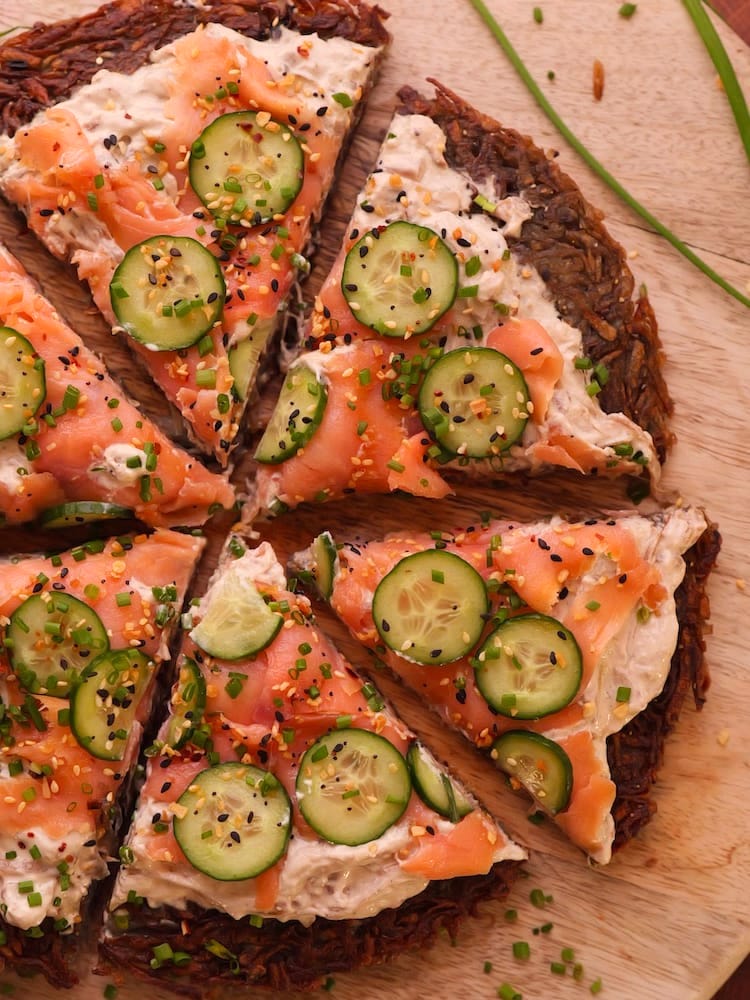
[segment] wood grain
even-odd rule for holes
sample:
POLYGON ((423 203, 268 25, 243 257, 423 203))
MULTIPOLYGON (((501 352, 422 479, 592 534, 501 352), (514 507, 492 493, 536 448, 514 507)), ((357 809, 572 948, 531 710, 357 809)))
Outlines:
MULTIPOLYGON (((468 746, 439 732, 414 698, 383 680, 409 722, 428 736, 468 779, 484 790, 483 799, 532 850, 528 878, 510 900, 520 916, 515 927, 506 925, 503 906, 489 906, 465 926, 454 948, 445 942, 427 954, 406 957, 387 967, 338 977, 333 995, 341 1000, 391 995, 396 999, 493 997, 500 982, 511 981, 526 998, 588 996, 588 982, 601 975, 605 996, 634 1000, 656 995, 667 1000, 707 1000, 744 957, 750 945, 750 853, 748 796, 750 767, 745 738, 750 707, 746 654, 750 644, 750 511, 746 415, 750 410, 750 314, 680 258, 604 187, 570 151, 537 108, 469 6, 452 0, 390 0, 393 46, 333 199, 311 289, 320 279, 391 113, 396 88, 434 76, 489 113, 559 152, 562 166, 576 177, 588 197, 605 211, 609 228, 628 250, 637 279, 646 283, 659 318, 667 360, 667 377, 676 402, 674 427, 679 439, 665 472, 667 490, 706 507, 725 535, 723 555, 711 586, 713 633, 708 646, 714 682, 704 712, 687 711, 670 743, 656 792, 659 810, 652 824, 607 868, 597 872, 551 828, 530 826, 524 804, 509 794, 468 746), (572 946, 585 968, 584 985, 549 975, 562 946, 572 946), (555 898, 543 913, 530 906, 527 892, 538 885, 555 898), (533 957, 524 964, 511 958, 511 941, 529 940, 533 957), (546 920, 555 924, 549 936, 532 934, 546 920)), ((532 17, 532 4, 488 3, 567 123, 639 200, 746 294, 750 291, 750 170, 711 65, 682 6, 669 0, 641 4, 628 22, 617 16, 618 3, 595 0, 547 0, 541 26, 532 17), (590 76, 595 58, 605 67, 603 100, 594 101, 590 76)), ((546 482, 464 491, 441 504, 363 499, 276 522, 271 530, 285 552, 302 545, 322 526, 375 530, 404 521, 458 524, 482 509, 505 511, 579 507, 587 502, 626 505, 620 487, 612 486, 604 502, 593 487, 557 477, 546 482)), ((175 429, 167 411, 134 371, 128 353, 104 329, 70 271, 45 257, 13 211, 0 210, 0 235, 42 281, 49 296, 158 420, 175 429)), ((91 9, 92 0, 2 0, 0 27, 91 9)), ((750 51, 718 17, 716 23, 746 91, 750 88, 750 51)), ((56 992, 42 985, 18 982, 15 996, 51 1000, 56 992)), ((83 1000, 98 999, 107 980, 90 977, 75 994, 83 1000)), ((324 623, 354 659, 362 655, 327 616, 324 623)), ((21 530, 1 539, 6 548, 23 547, 36 539, 21 530)), ((143 990, 124 982, 118 1000, 136 1000, 143 990)), ((240 482, 250 466, 241 454, 235 475, 240 482)), ((218 531, 213 531, 210 559, 218 545, 218 531)))

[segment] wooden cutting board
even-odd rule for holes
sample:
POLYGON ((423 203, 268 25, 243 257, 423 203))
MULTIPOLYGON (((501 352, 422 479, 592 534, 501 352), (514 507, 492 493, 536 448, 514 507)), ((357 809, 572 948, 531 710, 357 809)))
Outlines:
MULTIPOLYGON (((606 213, 608 226, 629 252, 637 280, 646 283, 660 322, 678 439, 665 473, 668 489, 706 507, 724 533, 724 550, 711 586, 713 634, 707 645, 714 682, 704 711, 687 710, 670 742, 657 788, 658 814, 642 835, 605 869, 596 871, 552 829, 528 824, 525 805, 502 788, 495 772, 457 739, 442 736, 414 699, 384 682, 409 722, 437 743, 446 758, 480 790, 486 802, 531 852, 528 873, 507 903, 519 911, 516 925, 504 921, 505 905, 489 905, 465 925, 455 945, 443 939, 431 952, 405 957, 389 966, 337 977, 332 995, 341 1000, 389 995, 398 1000, 494 997, 501 982, 512 982, 525 999, 585 997, 591 980, 603 978, 602 996, 634 1000, 707 1000, 750 950, 750 757, 747 746, 750 688, 747 667, 750 632, 750 480, 747 457, 750 404, 750 313, 692 268, 593 176, 544 118, 467 2, 463 0, 383 0, 392 12, 393 45, 330 207, 313 289, 337 244, 357 189, 373 160, 400 85, 436 77, 482 109, 559 152, 560 163, 606 213), (549 965, 568 945, 585 967, 583 984, 551 975, 549 965), (528 892, 538 886, 555 898, 543 912, 531 907, 528 892), (530 961, 513 960, 510 945, 517 939, 531 942, 530 961), (549 921, 555 925, 549 935, 534 935, 533 928, 549 921)), ((750 295, 750 168, 712 66, 683 7, 672 0, 650 0, 629 21, 618 16, 619 0, 546 0, 541 25, 534 20, 532 3, 488 3, 567 124, 638 199, 738 288, 750 295), (597 58, 605 68, 604 94, 599 102, 592 95, 592 65, 597 58)), ((508 514, 604 502, 598 489, 555 478, 542 484, 465 491, 438 505, 411 500, 367 499, 279 520, 273 528, 282 553, 305 544, 316 530, 333 525, 341 532, 404 523, 457 525, 484 509, 508 514)), ((0 236, 44 284, 48 294, 152 414, 174 428, 171 417, 133 371, 129 356, 101 325, 69 270, 46 258, 18 217, 0 205, 0 236)), ((0 28, 90 10, 93 0, 1 0, 0 28)), ((750 94, 750 50, 719 20, 717 24, 746 91, 750 94)), ((57 992, 39 983, 15 982, 15 996, 50 1000, 57 992)), ((29 547, 35 536, 19 530, 0 535, 4 551, 29 547)), ((74 993, 81 1000, 99 998, 108 980, 91 976, 74 993)), ((324 614, 321 618, 355 660, 362 654, 324 614)), ((118 989, 121 1000, 143 996, 143 988, 126 982, 118 989)), ((627 506, 621 487, 609 487, 604 503, 627 506)), ((219 547, 219 529, 213 528, 209 560, 219 547)))

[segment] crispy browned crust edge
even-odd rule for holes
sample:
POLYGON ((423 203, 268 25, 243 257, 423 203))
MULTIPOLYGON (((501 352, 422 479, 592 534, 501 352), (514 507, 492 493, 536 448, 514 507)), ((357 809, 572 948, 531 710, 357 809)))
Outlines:
POLYGON ((663 759, 667 738, 677 723, 686 700, 691 692, 696 706, 699 710, 705 701, 710 679, 705 653, 705 635, 709 628, 710 607, 706 587, 720 550, 721 536, 716 524, 710 524, 703 534, 685 555, 686 575, 675 595, 678 621, 680 625, 678 641, 664 689, 653 701, 622 730, 607 740, 608 759, 617 794, 613 809, 616 831, 614 849, 619 849, 629 842, 652 817, 657 807, 651 794, 663 759))
POLYGON ((136 907, 127 905, 130 923, 127 933, 105 937, 100 944, 100 975, 123 969, 137 978, 157 983, 182 996, 203 1000, 227 997, 227 988, 264 987, 275 990, 316 988, 325 976, 385 962, 408 950, 429 948, 443 932, 453 939, 463 918, 476 912, 480 902, 504 898, 520 872, 520 861, 498 862, 487 874, 432 882, 418 895, 393 908, 366 919, 332 921, 319 918, 308 928, 296 922, 267 921, 258 928, 213 910, 136 907), (164 942, 191 955, 191 961, 182 969, 169 964, 155 970, 150 967, 153 946, 164 942), (235 958, 218 958, 206 949, 206 943, 213 940, 222 943, 235 958))
POLYGON ((151 52, 204 23, 218 21, 253 38, 265 39, 281 23, 305 33, 317 32, 323 37, 342 36, 369 46, 385 46, 390 38, 384 26, 386 11, 357 0, 299 0, 294 6, 278 0, 217 0, 209 6, 201 7, 180 4, 175 0, 118 0, 84 16, 36 26, 9 39, 0 49, 0 131, 13 135, 17 128, 31 120, 37 112, 67 98, 77 87, 88 82, 100 68, 130 73, 146 62, 151 52))
POLYGON ((605 363, 611 376, 598 398, 605 412, 623 412, 652 435, 661 462, 674 438, 668 426, 673 407, 662 373, 662 351, 655 317, 644 289, 634 301, 634 278, 626 262, 625 252, 603 225, 602 214, 586 200, 575 182, 531 139, 483 114, 433 79, 435 97, 425 97, 409 86, 399 90, 400 112, 426 115, 435 121, 447 136, 446 160, 478 183, 493 181, 498 198, 521 194, 532 208, 532 217, 523 224, 519 237, 507 235, 508 244, 521 261, 534 266, 547 285, 561 317, 582 331, 584 351, 596 363, 605 363))
POLYGON ((77 932, 64 936, 53 929, 52 921, 48 919, 42 925, 43 937, 31 938, 21 929, 4 922, 0 925, 5 935, 5 943, 0 949, 0 969, 8 969, 25 977, 42 974, 53 987, 64 989, 71 989, 80 981, 76 972, 81 950, 81 941, 77 932))

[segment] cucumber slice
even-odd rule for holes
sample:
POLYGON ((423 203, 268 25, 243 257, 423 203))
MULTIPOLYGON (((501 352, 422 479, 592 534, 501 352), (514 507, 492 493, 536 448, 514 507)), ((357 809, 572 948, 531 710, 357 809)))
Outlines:
POLYGON ((276 328, 277 321, 275 317, 269 319, 257 320, 248 336, 231 346, 228 352, 228 357, 230 372, 234 380, 233 385, 234 396, 241 401, 245 401, 255 380, 260 357, 276 328))
POLYGON ((399 561, 377 586, 373 597, 372 610, 375 625, 384 643, 404 658, 428 665, 437 665, 452 662, 467 654, 479 640, 488 608, 488 597, 485 584, 479 573, 461 557, 445 550, 435 549, 412 554, 399 561))
POLYGON ((285 789, 274 775, 252 765, 234 762, 216 764, 198 773, 177 802, 185 812, 174 816, 173 829, 176 840, 189 862, 200 872, 218 881, 238 881, 256 877, 276 863, 286 850, 291 828, 291 804, 285 789))
POLYGON ((275 215, 285 213, 301 189, 304 173, 304 156, 300 143, 287 125, 270 118, 267 112, 240 111, 222 115, 205 128, 190 148, 189 179, 194 191, 214 216, 232 224, 255 225, 273 219, 275 215))
POLYGON ((491 752, 492 758, 503 771, 519 782, 548 813, 553 814, 564 810, 569 803, 573 785, 573 773, 570 758, 559 744, 540 734, 523 730, 509 730, 494 742, 491 752))
POLYGON ((115 519, 130 519, 134 517, 134 510, 114 503, 91 501, 77 501, 61 504, 46 510, 40 515, 39 520, 40 525, 46 528, 55 528, 66 527, 104 520, 115 519))
POLYGON ((25 425, 34 415, 46 399, 45 362, 36 352, 32 344, 16 330, 4 325, 0 330, 0 440, 8 438, 22 431, 25 425))
POLYGON ((472 811, 474 807, 452 780, 446 772, 441 769, 428 751, 418 741, 411 744, 407 753, 407 760, 414 788, 425 803, 431 808, 454 823, 472 811))
POLYGON ((118 322, 132 338, 154 351, 170 351, 191 347, 221 318, 226 292, 224 279, 219 262, 209 250, 193 238, 158 235, 131 247, 114 272, 110 286, 110 300, 118 322))
POLYGON ((511 446, 521 436, 528 421, 529 392, 521 370, 501 352, 485 347, 455 349, 441 356, 427 372, 419 392, 418 407, 423 424, 432 437, 453 455, 463 455, 473 458, 485 458, 499 454, 511 446))
POLYGON ((431 229, 403 221, 397 221, 379 229, 370 230, 351 248, 345 259, 341 282, 342 291, 351 311, 358 321, 384 335, 403 338, 429 330, 454 302, 458 286, 458 268, 455 256, 445 242, 431 229))
POLYGON ((301 813, 312 829, 328 842, 354 846, 375 840, 398 821, 408 805, 411 791, 409 772, 404 757, 387 739, 368 730, 354 729, 339 729, 326 734, 309 747, 301 760, 296 782, 297 798, 301 813))
POLYGON ((255 654, 270 644, 282 626, 284 616, 271 610, 240 563, 234 562, 228 567, 211 587, 209 593, 203 600, 207 606, 201 609, 202 618, 189 634, 191 638, 200 648, 211 656, 227 660, 239 660, 255 654))
POLYGON ((502 715, 520 719, 537 719, 563 709, 577 694, 582 679, 582 661, 580 649, 574 635, 554 618, 539 614, 526 614, 508 619, 497 627, 486 639, 473 662, 477 687, 490 706, 502 715))
POLYGON ((80 745, 96 758, 108 760, 123 760, 132 725, 141 699, 155 670, 155 662, 137 649, 110 650, 99 656, 82 672, 80 681, 71 693, 70 704, 70 728, 80 745))
POLYGON ((206 704, 206 683, 200 668, 194 659, 184 656, 180 666, 178 680, 174 687, 171 700, 171 715, 168 724, 166 742, 172 749, 179 749, 189 742, 197 726, 201 723, 206 704))
POLYGON ((294 455, 314 434, 321 422, 327 401, 327 391, 314 372, 305 363, 295 365, 287 374, 273 413, 255 452, 255 460, 267 464, 279 464, 294 455))
POLYGON ((338 550, 330 532, 324 531, 313 540, 311 547, 311 552, 313 564, 313 576, 316 588, 321 597, 326 601, 330 600, 333 590, 334 582, 339 570, 338 550))
POLYGON ((5 640, 13 671, 22 687, 31 692, 67 697, 83 669, 100 654, 109 649, 109 641, 106 629, 96 612, 82 601, 65 592, 46 592, 30 596, 11 615, 5 640))

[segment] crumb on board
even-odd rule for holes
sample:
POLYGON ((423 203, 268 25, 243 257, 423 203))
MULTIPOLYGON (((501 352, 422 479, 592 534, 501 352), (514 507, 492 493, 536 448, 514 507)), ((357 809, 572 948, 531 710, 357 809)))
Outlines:
POLYGON ((723 747, 727 746, 730 738, 730 732, 728 728, 723 728, 718 732, 717 737, 717 743, 723 747))
POLYGON ((595 59, 593 63, 593 95, 595 100, 599 101, 603 98, 604 84, 604 67, 602 63, 599 59, 595 59))

